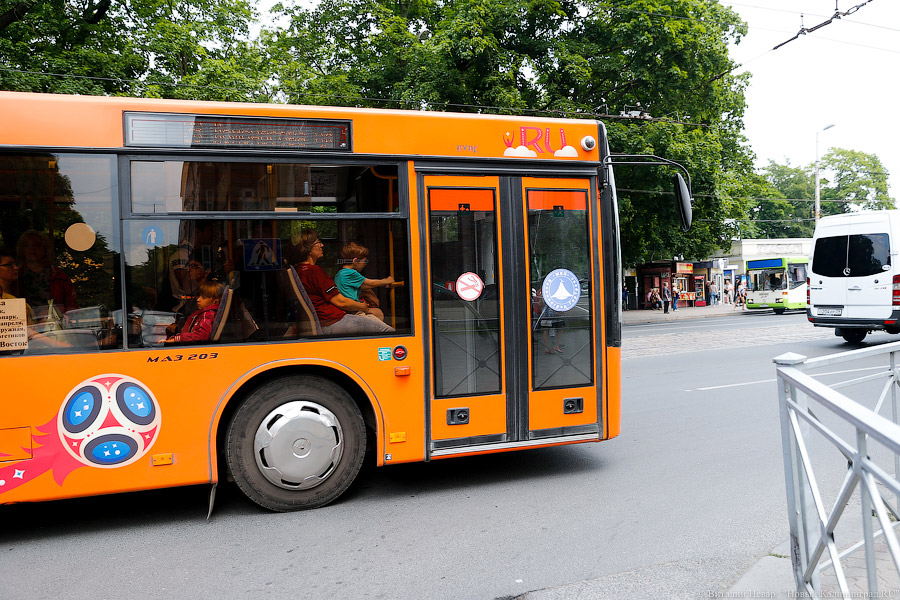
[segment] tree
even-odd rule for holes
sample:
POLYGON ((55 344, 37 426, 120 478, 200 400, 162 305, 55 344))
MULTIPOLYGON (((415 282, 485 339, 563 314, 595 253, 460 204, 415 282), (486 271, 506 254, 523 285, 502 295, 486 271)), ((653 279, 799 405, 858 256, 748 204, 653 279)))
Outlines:
POLYGON ((751 222, 752 237, 766 238, 812 237, 815 225, 814 214, 814 172, 808 167, 792 167, 789 161, 784 166, 770 160, 762 175, 765 185, 758 190, 756 204, 750 215, 757 222, 751 222))
POLYGON ((270 74, 262 47, 249 40, 249 26, 256 14, 248 0, 193 0, 189 2, 168 2, 161 0, 134 0, 112 3, 108 0, 25 0, 13 3, 4 11, 0 8, 0 62, 5 68, 0 71, 0 89, 22 91, 103 95, 155 96, 203 99, 262 100, 272 99, 272 90, 266 85, 270 74))
POLYGON ((699 259, 729 241, 735 229, 727 223, 747 215, 752 155, 741 134, 747 76, 735 76, 726 44, 739 41, 746 28, 735 13, 715 0, 323 0, 314 7, 276 5, 274 9, 288 24, 263 30, 258 40, 249 40, 248 25, 254 14, 248 0, 196 0, 174 3, 161 0, 124 0, 101 9, 102 0, 21 0, 27 11, 9 2, 14 18, 0 33, 0 59, 12 69, 0 71, 0 88, 21 90, 239 100, 270 100, 283 97, 292 102, 598 118, 606 123, 613 153, 662 155, 682 163, 691 173, 696 202, 694 228, 687 235, 678 230, 671 190, 671 170, 659 167, 617 169, 621 195, 624 263, 633 264, 678 254, 699 259), (49 77, 41 73, 61 73, 68 77, 49 77))
POLYGON ((735 13, 712 0, 325 0, 313 9, 275 7, 290 23, 284 30, 268 32, 280 83, 290 101, 503 113, 516 113, 589 118, 639 105, 660 119, 607 119, 613 153, 655 153, 683 163, 691 172, 697 201, 694 228, 688 235, 677 231, 670 172, 662 168, 623 168, 616 174, 620 188, 638 191, 621 193, 624 262, 629 265, 678 253, 700 258, 731 238, 725 219, 743 217, 748 207, 739 192, 753 161, 741 135, 746 78, 730 74, 736 66, 728 57, 727 40, 739 40, 746 29, 735 13))
MULTIPOLYGON (((783 165, 770 161, 761 173, 765 184, 752 194, 755 199, 748 228, 743 232, 745 236, 772 238, 799 237, 812 237, 815 226, 814 202, 815 194, 815 164, 794 168, 788 163, 783 165)), ((820 214, 824 216, 844 213, 861 209, 871 210, 896 208, 894 200, 889 194, 888 179, 889 175, 877 155, 833 147, 822 159, 820 166, 820 214)))
POLYGON ((823 157, 821 165, 826 172, 831 172, 832 178, 821 194, 823 198, 840 202, 843 209, 834 212, 846 212, 853 206, 868 210, 887 209, 896 208, 894 199, 888 193, 888 180, 889 174, 881 162, 877 155, 839 148, 832 148, 823 157))

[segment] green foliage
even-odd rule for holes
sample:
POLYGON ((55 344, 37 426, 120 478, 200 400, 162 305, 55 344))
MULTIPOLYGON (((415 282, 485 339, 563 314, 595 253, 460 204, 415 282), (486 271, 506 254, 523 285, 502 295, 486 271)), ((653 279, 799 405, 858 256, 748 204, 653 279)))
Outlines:
POLYGON ((635 105, 669 121, 607 120, 613 153, 654 153, 683 163, 691 173, 696 200, 694 229, 685 235, 676 227, 671 171, 663 168, 622 168, 617 173, 619 187, 642 191, 621 193, 624 262, 632 264, 677 253, 700 258, 727 240, 733 232, 723 220, 744 216, 747 202, 722 199, 724 190, 739 196, 753 160, 741 134, 746 78, 730 75, 735 65, 727 55, 728 40, 739 40, 745 29, 736 14, 712 0, 447 0, 325 0, 313 9, 277 6, 276 11, 290 22, 284 30, 268 32, 279 81, 290 102, 345 104, 595 118, 597 113, 616 112, 635 105), (703 125, 680 125, 674 121, 689 121, 703 125))
MULTIPOLYGON (((323 0, 306 9, 307 3, 276 4, 272 14, 280 19, 252 40, 250 30, 257 13, 251 0, 36 0, 25 13, 11 16, 15 0, 0 1, 0 89, 71 93, 340 105, 598 118, 606 124, 614 154, 656 154, 682 163, 690 172, 695 200, 693 229, 685 234, 678 226, 672 191, 672 170, 665 167, 617 167, 624 261, 628 265, 680 255, 701 259, 736 236, 777 237, 810 235, 812 205, 789 199, 813 197, 810 169, 770 164, 761 175, 754 174, 752 154, 741 133, 747 75, 734 76, 727 43, 740 41, 747 29, 735 13, 715 0, 323 0), (637 119, 619 114, 634 108, 655 118, 637 119)), ((887 192, 887 174, 876 156, 836 149, 823 158, 822 214, 850 209, 851 204, 868 208, 894 206, 887 192)))
MULTIPOLYGON (((814 205, 811 201, 814 197, 814 169, 794 167, 789 164, 781 165, 770 160, 768 165, 762 171, 763 183, 753 195, 757 199, 751 213, 756 222, 749 225, 745 237, 770 238, 812 237, 815 224, 814 217, 814 205)), ((829 210, 840 207, 834 203, 827 207, 823 207, 822 214, 830 214, 829 210)))
POLYGON ((863 209, 874 210, 895 208, 894 199, 888 195, 888 178, 889 174, 877 156, 857 151, 834 148, 827 152, 821 162, 823 170, 831 172, 833 178, 821 192, 822 198, 841 201, 844 207, 851 204, 863 209))
MULTIPOLYGON (((0 64, 8 70, 0 71, 0 89, 8 90, 99 95, 117 95, 227 100, 270 100, 273 92, 266 86, 271 73, 262 46, 249 40, 249 26, 256 15, 249 0, 197 0, 177 2, 158 0, 135 0, 94 4, 89 0, 46 0, 36 2, 23 18, 0 30, 0 64), (108 10, 97 9, 108 4, 108 10)), ((0 2, 0 13, 16 2, 0 2)))
MULTIPOLYGON (((756 199, 751 210, 752 221, 742 233, 747 237, 781 238, 790 237, 812 237, 814 231, 815 165, 792 167, 790 163, 783 165, 770 161, 762 173, 765 183, 750 195, 756 199)), ((877 156, 857 151, 833 148, 820 161, 820 215, 824 216, 862 209, 870 210, 895 208, 894 200, 888 193, 888 173, 877 156)))

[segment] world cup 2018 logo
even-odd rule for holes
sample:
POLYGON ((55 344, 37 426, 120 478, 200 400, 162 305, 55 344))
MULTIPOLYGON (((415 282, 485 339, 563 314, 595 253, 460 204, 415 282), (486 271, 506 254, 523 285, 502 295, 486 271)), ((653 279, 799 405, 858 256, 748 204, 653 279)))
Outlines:
POLYGON ((91 378, 81 383, 68 393, 59 412, 57 430, 62 444, 71 456, 85 465, 103 468, 114 468, 131 464, 146 454, 158 436, 160 425, 160 412, 158 403, 149 388, 134 378, 115 374, 107 374, 91 378))
POLYGON ((107 469, 128 466, 147 454, 159 435, 161 420, 160 407, 151 390, 143 383, 131 377, 119 374, 106 374, 92 377, 78 384, 66 395, 59 411, 47 423, 33 428, 31 458, 16 461, 0 462, 0 495, 7 493, 49 471, 57 484, 62 486, 70 473, 85 466, 107 469))

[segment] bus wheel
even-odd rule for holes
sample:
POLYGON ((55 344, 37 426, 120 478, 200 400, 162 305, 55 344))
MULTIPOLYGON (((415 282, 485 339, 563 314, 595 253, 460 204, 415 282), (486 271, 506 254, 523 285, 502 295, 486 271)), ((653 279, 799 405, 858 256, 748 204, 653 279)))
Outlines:
POLYGON ((859 343, 863 341, 867 334, 866 330, 858 329, 851 329, 845 330, 842 334, 843 339, 847 342, 852 343, 859 343))
POLYGON ((229 425, 225 442, 227 464, 239 488, 254 502, 265 508, 279 512, 320 507, 334 501, 352 484, 364 460, 366 449, 366 430, 360 410, 346 391, 331 381, 311 376, 290 376, 269 382, 252 393, 236 411, 229 425))
POLYGON ((784 314, 785 310, 784 308, 773 308, 774 313, 777 315, 779 315, 784 314))

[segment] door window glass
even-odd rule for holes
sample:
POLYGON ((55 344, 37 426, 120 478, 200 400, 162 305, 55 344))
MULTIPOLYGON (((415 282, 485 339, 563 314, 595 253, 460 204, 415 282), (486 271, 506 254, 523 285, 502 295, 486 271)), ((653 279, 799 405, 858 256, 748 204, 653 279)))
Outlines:
POLYGON ((527 190, 527 197, 532 316, 531 333, 532 361, 532 382, 534 390, 585 385, 593 383, 591 257, 588 230, 587 207, 587 192, 582 190, 527 190))
POLYGON ((881 273, 890 266, 890 242, 888 233, 873 233, 819 238, 816 242, 813 258, 813 272, 819 275, 830 277, 863 277, 881 273))
POLYGON ((496 226, 494 189, 441 189, 431 188, 429 192, 430 217, 431 285, 435 367, 435 397, 496 393, 501 391, 501 347, 499 309, 496 226))
POLYGON ((878 234, 854 235, 849 236, 848 253, 848 265, 851 276, 859 277, 880 274, 890 266, 889 243, 889 236, 885 233, 878 234))

